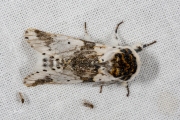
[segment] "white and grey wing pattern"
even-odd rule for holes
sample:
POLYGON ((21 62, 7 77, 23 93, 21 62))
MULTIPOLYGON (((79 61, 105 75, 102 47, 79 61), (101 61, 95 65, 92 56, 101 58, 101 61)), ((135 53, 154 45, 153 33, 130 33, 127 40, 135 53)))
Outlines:
POLYGON ((97 75, 98 73, 99 66, 94 64, 98 64, 101 59, 98 59, 103 55, 110 49, 105 46, 101 44, 97 44, 93 42, 82 40, 67 36, 59 34, 53 34, 38 30, 39 29, 29 29, 25 31, 25 38, 27 41, 31 46, 33 48, 37 51, 38 51, 37 55, 38 59, 34 72, 26 77, 24 80, 25 85, 28 86, 35 86, 39 84, 50 83, 54 84, 58 83, 59 84, 68 83, 89 82, 93 82, 102 78, 102 81, 105 80, 107 81, 110 78, 106 79, 105 78, 107 77, 101 77, 102 74, 97 75))
POLYGON ((53 34, 42 31, 35 29, 29 29, 25 31, 25 38, 30 45, 38 52, 38 59, 35 71, 34 73, 26 77, 24 81, 25 85, 30 86, 35 86, 39 84, 50 83, 54 84, 58 83, 59 84, 68 83, 91 82, 97 82, 101 84, 108 83, 113 84, 111 83, 116 83, 122 81, 126 81, 130 79, 136 72, 138 66, 137 63, 137 59, 139 59, 134 50, 129 47, 113 46, 105 45, 79 39, 59 34, 53 34))

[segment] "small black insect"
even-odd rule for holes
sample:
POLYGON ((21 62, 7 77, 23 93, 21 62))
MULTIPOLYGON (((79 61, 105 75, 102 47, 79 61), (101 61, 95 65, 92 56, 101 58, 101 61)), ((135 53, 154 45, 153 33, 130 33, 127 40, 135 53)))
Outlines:
POLYGON ((83 105, 86 107, 93 109, 94 107, 94 105, 88 101, 86 100, 84 100, 83 105))
POLYGON ((22 93, 20 92, 18 93, 22 104, 26 101, 25 100, 22 93))

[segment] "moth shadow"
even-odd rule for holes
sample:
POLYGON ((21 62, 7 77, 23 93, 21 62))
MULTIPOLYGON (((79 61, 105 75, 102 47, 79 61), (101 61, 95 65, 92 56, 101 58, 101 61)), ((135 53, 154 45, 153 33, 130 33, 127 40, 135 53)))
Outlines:
POLYGON ((141 81, 141 85, 143 83, 147 83, 151 82, 156 79, 159 73, 159 63, 157 59, 156 60, 156 56, 154 56, 154 54, 149 52, 145 50, 140 53, 141 64, 142 64, 140 72, 138 76, 134 79, 133 83, 138 83, 138 85, 141 81))

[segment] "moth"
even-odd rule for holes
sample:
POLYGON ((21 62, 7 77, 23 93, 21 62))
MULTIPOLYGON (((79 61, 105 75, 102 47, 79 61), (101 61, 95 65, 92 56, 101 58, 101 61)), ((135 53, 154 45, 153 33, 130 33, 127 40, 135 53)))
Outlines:
POLYGON ((140 58, 138 53, 148 46, 153 45, 156 41, 152 42, 148 44, 143 44, 139 43, 129 46, 123 46, 119 45, 117 31, 119 27, 123 22, 118 23, 112 37, 113 45, 109 45, 93 42, 87 31, 86 24, 84 25, 85 35, 83 39, 79 39, 61 34, 54 34, 46 32, 36 29, 27 29, 25 32, 25 38, 32 48, 37 51, 37 59, 38 57, 37 63, 35 67, 35 71, 24 79, 24 84, 29 87, 30 86, 34 86, 42 84, 57 84, 80 83, 93 82, 97 85, 101 86, 101 91, 103 86, 114 84, 124 84, 128 90, 127 96, 129 96, 129 91, 128 82, 132 81, 138 74, 140 70, 141 64, 140 58))
POLYGON ((19 98, 20 98, 22 105, 25 101, 25 100, 22 93, 21 92, 17 93, 19 94, 19 98))
POLYGON ((94 107, 94 105, 88 101, 86 100, 84 100, 83 105, 86 107, 93 109, 94 107))

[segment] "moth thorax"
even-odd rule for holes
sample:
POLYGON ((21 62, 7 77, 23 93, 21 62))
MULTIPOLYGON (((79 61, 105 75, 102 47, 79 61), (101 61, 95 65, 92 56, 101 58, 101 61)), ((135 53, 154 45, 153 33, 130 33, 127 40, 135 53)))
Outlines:
POLYGON ((123 80, 127 80, 136 72, 137 66, 136 57, 134 57, 134 56, 131 51, 132 50, 130 50, 126 48, 127 49, 121 49, 121 52, 120 53, 116 53, 114 56, 114 58, 110 61, 112 62, 112 66, 110 70, 109 69, 109 73, 115 77, 123 78, 123 80))

